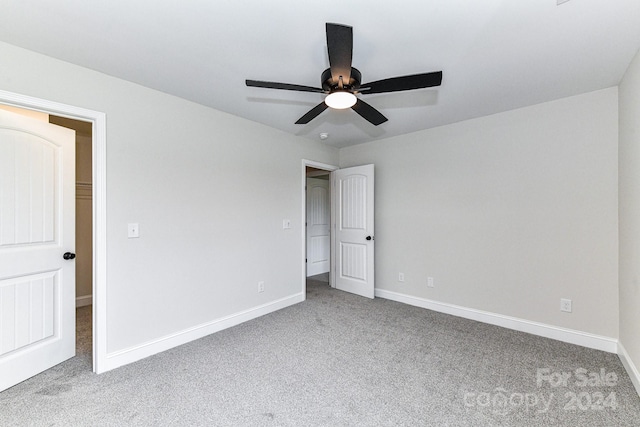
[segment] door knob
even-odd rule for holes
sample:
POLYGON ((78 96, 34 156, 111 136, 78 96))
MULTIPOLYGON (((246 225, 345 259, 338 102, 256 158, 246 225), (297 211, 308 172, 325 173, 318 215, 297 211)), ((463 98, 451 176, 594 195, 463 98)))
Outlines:
POLYGON ((75 258, 76 256, 76 254, 75 253, 67 252, 65 254, 64 252, 63 258, 66 260, 71 260, 75 258))
POLYGON ((367 236, 366 239, 368 241, 373 240, 373 237, 371 236, 367 236))

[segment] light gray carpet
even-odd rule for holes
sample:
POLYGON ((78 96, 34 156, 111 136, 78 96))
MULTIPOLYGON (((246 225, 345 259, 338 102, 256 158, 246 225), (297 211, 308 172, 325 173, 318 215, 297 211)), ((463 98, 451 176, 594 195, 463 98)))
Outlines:
MULTIPOLYGON (((640 401, 617 356, 380 299, 369 300, 329 288, 328 284, 310 279, 305 302, 98 376, 90 372, 90 328, 79 332, 80 355, 0 394, 0 426, 447 426, 640 426, 640 401), (595 375, 603 370, 610 385, 596 384, 595 375), (571 375, 566 384, 550 385, 564 373, 571 375), (580 387, 582 368, 591 382, 580 387)), ((79 317, 90 315, 89 308, 79 309, 79 317)))

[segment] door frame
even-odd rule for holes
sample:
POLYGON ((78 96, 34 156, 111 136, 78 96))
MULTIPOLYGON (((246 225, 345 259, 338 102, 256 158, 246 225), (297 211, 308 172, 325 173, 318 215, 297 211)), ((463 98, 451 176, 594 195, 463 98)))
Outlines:
POLYGON ((100 373, 107 371, 107 340, 106 327, 107 323, 106 296, 106 250, 107 246, 106 221, 106 117, 105 113, 74 106, 6 91, 0 90, 0 103, 11 106, 84 121, 92 123, 92 169, 93 187, 92 210, 93 226, 93 284, 92 291, 93 313, 93 372, 100 373))
MULTIPOLYGON (((304 226, 307 217, 306 206, 306 167, 311 167, 332 172, 340 168, 336 166, 305 159, 302 159, 302 183, 301 187, 302 199, 302 213, 301 224, 303 225, 301 228, 301 271, 302 281, 301 290, 303 298, 306 300, 306 233, 306 226, 304 226)), ((332 206, 330 217, 330 246, 331 250, 330 263, 330 272, 329 276, 330 286, 334 287, 334 281, 333 277, 334 271, 334 267, 333 232, 333 208, 332 206)), ((332 182, 330 179, 330 194, 333 195, 332 182)), ((330 204, 331 202, 332 196, 330 196, 330 204)))

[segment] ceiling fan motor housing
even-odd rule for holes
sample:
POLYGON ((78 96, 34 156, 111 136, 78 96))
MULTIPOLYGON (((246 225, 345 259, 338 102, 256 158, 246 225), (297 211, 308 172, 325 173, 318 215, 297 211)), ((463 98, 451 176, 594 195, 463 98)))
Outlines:
MULTIPOLYGON (((343 89, 350 92, 354 92, 358 90, 360 86, 361 82, 361 73, 356 68, 352 67, 351 70, 351 75, 348 83, 343 82, 343 89)), ((333 80, 331 70, 330 68, 324 71, 321 76, 322 87, 325 91, 332 92, 339 89, 339 82, 333 80)))

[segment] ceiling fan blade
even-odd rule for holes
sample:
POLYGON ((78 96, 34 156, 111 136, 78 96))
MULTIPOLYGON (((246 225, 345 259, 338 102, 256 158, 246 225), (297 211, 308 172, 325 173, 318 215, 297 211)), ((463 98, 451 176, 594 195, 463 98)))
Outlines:
POLYGON ((250 80, 246 80, 246 85, 252 87, 256 87, 287 90, 309 92, 313 92, 324 93, 325 91, 320 88, 316 88, 308 86, 292 84, 284 83, 262 81, 250 80))
POLYGON ((297 124, 306 124, 323 112, 324 110, 328 108, 327 104, 323 101, 304 115, 294 123, 297 124))
POLYGON ((353 34, 352 27, 339 24, 326 23, 326 30, 328 54, 332 78, 335 84, 339 83, 339 78, 342 77, 344 84, 349 84, 350 81, 352 62, 353 34))
POLYGON ((365 102, 360 99, 358 99, 355 105, 351 107, 352 109, 362 117, 374 125, 377 126, 387 121, 388 119, 372 106, 365 102))
POLYGON ((359 90, 362 94, 367 94, 391 92, 401 91, 424 88, 437 86, 441 85, 442 79, 442 71, 434 72, 403 76, 385 79, 372 82, 366 84, 362 84, 359 90))

